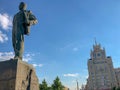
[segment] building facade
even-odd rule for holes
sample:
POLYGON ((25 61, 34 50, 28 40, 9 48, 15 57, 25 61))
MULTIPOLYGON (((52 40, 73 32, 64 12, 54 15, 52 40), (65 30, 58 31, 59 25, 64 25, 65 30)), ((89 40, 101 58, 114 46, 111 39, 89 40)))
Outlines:
POLYGON ((87 90, 111 90, 111 88, 114 88, 112 87, 117 86, 117 81, 113 65, 112 60, 112 59, 109 55, 107 58, 106 53, 104 48, 101 48, 100 44, 96 44, 94 45, 93 46, 93 50, 91 50, 90 57, 90 59, 88 61, 88 68, 89 76, 87 80, 87 84, 86 86, 87 90))
POLYGON ((115 73, 117 81, 118 87, 120 87, 120 68, 115 68, 114 71, 115 69, 115 73))
POLYGON ((65 87, 64 86, 63 90, 69 90, 69 88, 65 87))

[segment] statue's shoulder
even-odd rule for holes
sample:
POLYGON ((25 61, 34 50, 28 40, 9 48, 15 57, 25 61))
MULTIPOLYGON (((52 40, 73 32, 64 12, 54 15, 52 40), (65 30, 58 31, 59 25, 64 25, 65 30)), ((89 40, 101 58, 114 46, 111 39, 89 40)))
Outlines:
POLYGON ((15 20, 20 14, 20 12, 19 12, 15 14, 13 20, 15 20))
POLYGON ((32 14, 32 11, 28 10, 24 10, 24 13, 31 14, 32 14))
POLYGON ((19 12, 15 14, 14 17, 16 17, 19 13, 19 12))
POLYGON ((32 14, 32 11, 31 10, 27 10, 29 11, 27 12, 32 14))
POLYGON ((21 11, 17 12, 14 16, 15 17, 21 16, 23 12, 21 11))

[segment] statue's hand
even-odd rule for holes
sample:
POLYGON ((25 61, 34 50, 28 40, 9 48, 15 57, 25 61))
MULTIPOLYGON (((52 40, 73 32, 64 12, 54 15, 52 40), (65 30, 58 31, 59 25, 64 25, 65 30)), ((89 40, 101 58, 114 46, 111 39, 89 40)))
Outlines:
POLYGON ((34 24, 38 23, 38 21, 36 20, 34 20, 33 23, 34 24))

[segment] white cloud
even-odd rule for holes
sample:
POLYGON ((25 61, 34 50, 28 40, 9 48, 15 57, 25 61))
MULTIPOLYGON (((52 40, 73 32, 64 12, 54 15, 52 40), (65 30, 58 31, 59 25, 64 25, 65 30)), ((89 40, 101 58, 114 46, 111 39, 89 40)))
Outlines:
POLYGON ((23 58, 23 61, 27 62, 31 60, 31 58, 23 58))
POLYGON ((12 17, 10 16, 6 13, 1 14, 0 12, 0 26, 5 30, 11 29, 12 23, 12 17))
POLYGON ((8 38, 6 34, 3 34, 0 30, 0 43, 3 43, 8 40, 8 38))
POLYGON ((8 38, 6 34, 3 34, 0 30, 0 43, 3 43, 8 40, 8 38))
POLYGON ((0 61, 2 61, 9 60, 9 59, 14 57, 14 53, 12 52, 0 52, 0 61))
MULTIPOLYGON (((14 52, 0 52, 0 61, 4 61, 9 60, 14 58, 14 52)), ((23 57, 23 61, 27 62, 31 61, 33 56, 35 55, 31 53, 26 53, 23 57)), ((43 64, 31 64, 35 67, 43 67, 43 64)))
MULTIPOLYGON (((7 30, 11 29, 12 23, 12 17, 10 16, 6 13, 2 13, 2 15, 0 12, 0 26, 3 30, 7 30)), ((8 36, 1 31, 0 32, 0 43, 3 43, 8 40, 8 36)))
POLYGON ((43 67, 43 64, 33 64, 34 67, 43 67))
POLYGON ((87 80, 89 76, 88 75, 84 77, 86 78, 87 80))
POLYGON ((78 48, 75 43, 71 43, 64 46, 65 47, 60 48, 60 51, 69 50, 71 50, 75 52, 79 50, 79 46, 78 48))
POLYGON ((33 56, 34 56, 34 54, 28 53, 26 53, 23 57, 23 61, 27 62, 31 61, 33 56))
MULTIPOLYGON (((14 52, 0 52, 0 61, 11 60, 9 59, 14 58, 14 52)), ((31 60, 32 60, 32 58, 33 54, 30 54, 28 53, 23 56, 23 61, 28 62, 31 60)), ((39 64, 39 66, 40 66, 40 65, 39 64)))
POLYGON ((73 47, 73 51, 78 51, 79 49, 75 47, 74 49, 73 47))
POLYGON ((71 44, 68 44, 61 48, 59 49, 62 51, 72 47, 73 43, 69 43, 71 44))
POLYGON ((78 77, 80 75, 77 73, 73 74, 69 73, 67 74, 62 75, 65 77, 78 77))

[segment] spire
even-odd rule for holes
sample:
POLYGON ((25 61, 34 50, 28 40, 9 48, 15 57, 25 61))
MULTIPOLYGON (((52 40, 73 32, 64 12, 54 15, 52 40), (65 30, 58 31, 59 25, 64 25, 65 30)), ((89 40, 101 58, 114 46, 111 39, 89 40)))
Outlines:
POLYGON ((96 37, 94 38, 95 42, 95 45, 97 45, 96 37))
POLYGON ((77 85, 77 90, 79 90, 79 88, 78 81, 76 79, 77 85))

